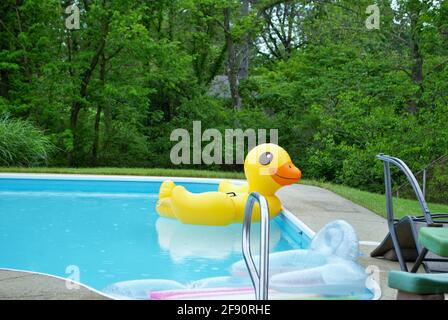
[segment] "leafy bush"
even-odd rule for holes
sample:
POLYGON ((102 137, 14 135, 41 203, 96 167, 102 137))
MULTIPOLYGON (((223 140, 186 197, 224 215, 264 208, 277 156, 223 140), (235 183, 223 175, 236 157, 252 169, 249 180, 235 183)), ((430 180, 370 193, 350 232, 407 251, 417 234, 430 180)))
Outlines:
POLYGON ((103 149, 99 159, 100 165, 118 167, 141 167, 148 166, 148 147, 149 145, 147 139, 136 127, 129 123, 121 121, 115 121, 112 135, 108 143, 103 143, 103 149))
POLYGON ((46 163, 50 153, 53 149, 53 146, 43 132, 36 128, 30 123, 26 121, 2 117, 0 120, 0 166, 35 166, 44 163, 46 163))

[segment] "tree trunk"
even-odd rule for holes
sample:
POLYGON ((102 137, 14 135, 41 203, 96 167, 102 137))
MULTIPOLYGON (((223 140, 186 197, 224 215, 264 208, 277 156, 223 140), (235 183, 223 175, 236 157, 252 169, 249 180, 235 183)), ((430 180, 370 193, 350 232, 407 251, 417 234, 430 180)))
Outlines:
POLYGON ((411 34, 410 47, 412 63, 411 75, 413 83, 418 86, 418 90, 415 94, 413 98, 409 102, 408 109, 411 114, 415 114, 418 112, 423 94, 423 87, 424 75, 423 68, 424 60, 420 50, 420 35, 421 31, 419 25, 419 21, 421 10, 420 3, 413 2, 409 13, 411 18, 411 26, 410 24, 411 34))
POLYGON ((225 61, 227 49, 227 45, 225 43, 221 50, 219 55, 214 61, 210 69, 207 79, 205 83, 206 85, 210 85, 210 84, 220 71, 224 61, 225 61))
POLYGON ((102 106, 100 103, 97 108, 96 117, 95 115, 94 132, 94 139, 92 147, 92 161, 91 163, 93 167, 97 166, 98 158, 98 151, 100 132, 100 124, 101 118, 102 106))
POLYGON ((413 98, 409 103, 409 112, 413 114, 417 113, 419 108, 421 98, 423 94, 423 83, 424 79, 423 66, 423 58, 420 52, 419 44, 413 38, 411 45, 411 51, 413 63, 412 68, 412 79, 413 83, 419 87, 413 98))
POLYGON ((4 70, 1 70, 0 75, 0 96, 6 98, 6 100, 9 96, 10 83, 9 80, 9 75, 8 71, 4 70))
POLYGON ((105 150, 109 147, 111 139, 112 139, 112 113, 111 106, 109 103, 105 103, 104 106, 104 116, 105 132, 104 142, 103 144, 105 150))
MULTIPOLYGON (((105 105, 105 98, 103 94, 98 103, 95 119, 94 126, 94 136, 92 148, 92 166, 97 166, 98 160, 98 152, 100 136, 100 129, 101 115, 103 108, 104 103, 105 105)), ((106 80, 106 67, 107 61, 103 52, 101 55, 100 63, 99 78, 103 89, 104 89, 106 80)))
MULTIPOLYGON (((0 72, 0 96, 6 98, 6 99, 9 97, 10 85, 9 71, 3 68, 0 72)), ((3 36, 3 35, 6 31, 5 25, 1 24, 0 25, 0 34, 2 34, 0 41, 0 51, 2 52, 6 52, 8 51, 5 51, 10 49, 10 44, 8 38, 9 37, 3 36)), ((2 5, 2 9, 0 13, 2 17, 5 16, 6 18, 7 11, 12 9, 12 4, 10 3, 6 3, 8 4, 2 5)))
POLYGON ((100 57, 104 51, 106 40, 109 28, 109 24, 108 20, 105 20, 102 26, 102 34, 100 42, 96 51, 94 55, 91 60, 90 64, 83 74, 81 84, 79 95, 78 99, 72 103, 70 119, 70 126, 72 133, 73 145, 73 149, 69 155, 70 165, 72 166, 76 166, 77 162, 76 156, 79 150, 79 143, 77 135, 77 130, 78 120, 79 114, 83 104, 80 100, 84 100, 87 96, 87 90, 93 73, 97 66, 100 57))
MULTIPOLYGON (((250 31, 247 31, 247 33, 244 38, 244 41, 242 47, 242 54, 238 77, 240 80, 245 79, 248 77, 249 73, 250 62, 250 58, 252 39, 250 31)), ((245 17, 249 16, 250 12, 250 0, 243 0, 243 2, 242 15, 245 17)))
POLYGON ((238 72, 237 67, 235 47, 233 38, 231 33, 230 20, 231 11, 230 8, 224 8, 224 29, 228 56, 227 63, 227 71, 230 89, 232 101, 232 106, 236 109, 241 109, 242 102, 239 94, 238 87, 238 72))
POLYGON ((174 37, 174 27, 176 14, 174 6, 170 6, 168 13, 168 39, 171 41, 173 41, 174 37))

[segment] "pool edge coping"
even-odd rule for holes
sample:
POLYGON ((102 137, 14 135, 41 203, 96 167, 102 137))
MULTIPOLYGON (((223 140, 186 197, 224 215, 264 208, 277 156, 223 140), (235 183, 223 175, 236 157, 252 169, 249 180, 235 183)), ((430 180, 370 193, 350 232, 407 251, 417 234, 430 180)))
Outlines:
MULTIPOLYGON (((25 274, 41 276, 55 279, 60 280, 65 282, 69 282, 72 287, 73 285, 82 287, 87 290, 99 295, 107 298, 113 300, 119 300, 101 291, 80 282, 67 278, 51 274, 33 271, 27 270, 18 269, 10 268, 4 268, 0 267, 0 271, 20 272, 25 274)), ((77 290, 75 288, 71 290, 77 290)), ((68 287, 67 290, 69 290, 68 287)))
POLYGON ((244 182, 244 179, 209 178, 180 177, 154 176, 114 175, 67 174, 52 174, 30 173, 4 173, 0 172, 0 179, 4 178, 9 179, 26 179, 45 180, 49 179, 56 180, 84 180, 87 178, 97 181, 120 181, 124 182, 128 181, 139 182, 159 182, 165 180, 172 180, 173 182, 208 183, 217 183, 223 180, 233 181, 239 183, 244 182))

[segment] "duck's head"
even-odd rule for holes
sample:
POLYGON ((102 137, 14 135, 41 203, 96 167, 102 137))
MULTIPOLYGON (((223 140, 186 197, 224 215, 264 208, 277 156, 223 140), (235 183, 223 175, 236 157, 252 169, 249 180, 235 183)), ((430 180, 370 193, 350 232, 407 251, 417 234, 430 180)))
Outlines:
POLYGON ((288 153, 282 148, 274 144, 263 144, 256 147, 249 152, 246 158, 244 166, 245 173, 249 186, 249 192, 253 192, 255 191, 267 196, 272 195, 279 189, 284 186, 296 183, 301 177, 301 172, 293 163, 288 153))

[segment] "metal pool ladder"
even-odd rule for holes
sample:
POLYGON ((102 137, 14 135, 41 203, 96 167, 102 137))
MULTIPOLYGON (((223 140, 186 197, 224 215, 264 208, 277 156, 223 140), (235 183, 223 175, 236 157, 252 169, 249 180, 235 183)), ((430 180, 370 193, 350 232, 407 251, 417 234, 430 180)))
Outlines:
POLYGON ((268 300, 268 295, 269 251, 269 239, 270 229, 269 210, 267 200, 261 194, 254 192, 249 195, 248 198, 245 210, 243 225, 242 247, 244 259, 247 267, 255 290, 255 296, 256 300, 268 300), (255 202, 258 202, 260 209, 260 223, 261 227, 260 238, 260 250, 259 269, 257 270, 251 251, 250 234, 252 222, 252 214, 255 202))

